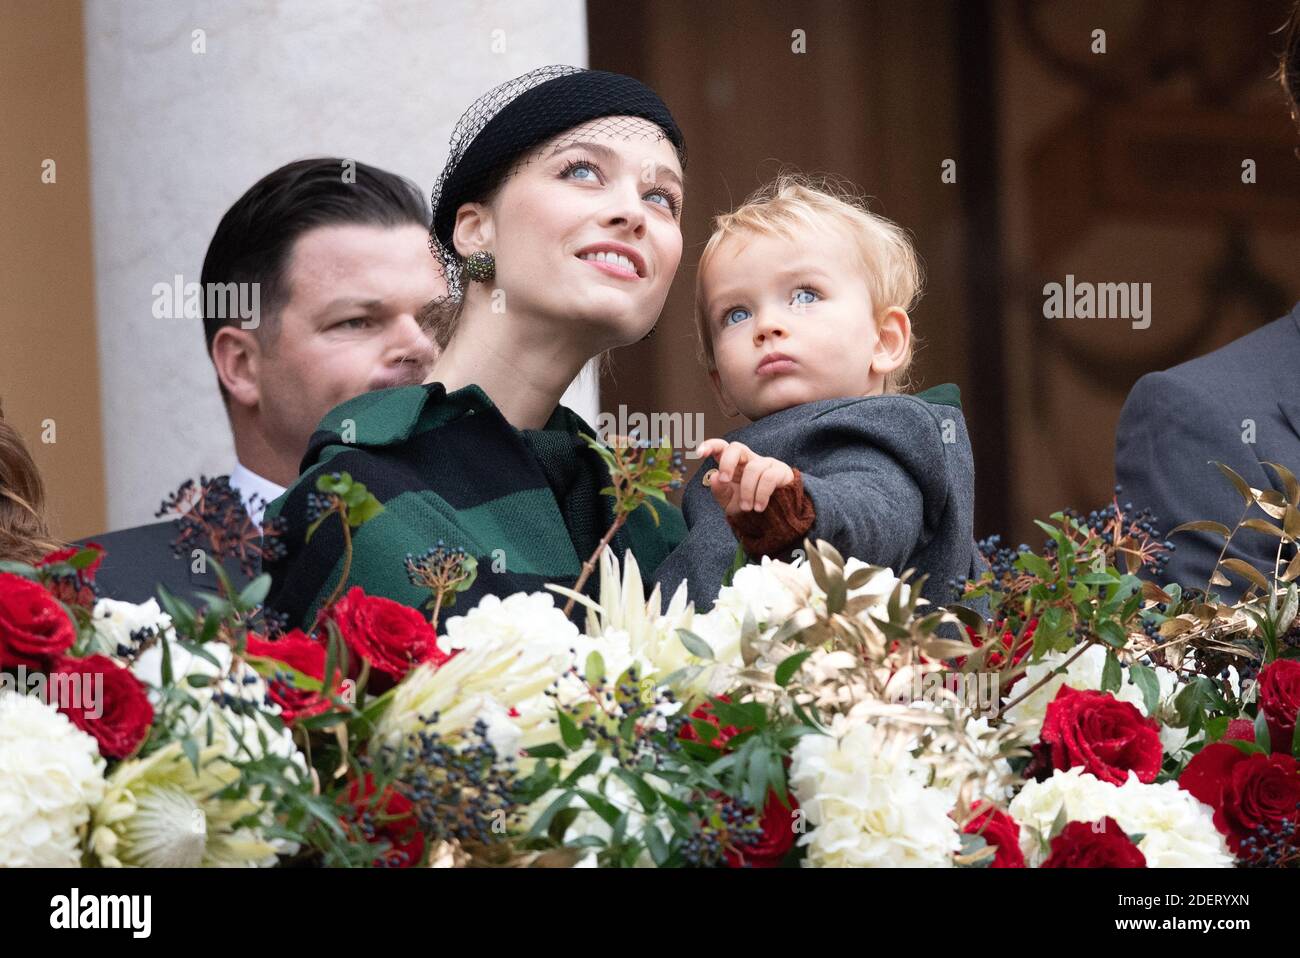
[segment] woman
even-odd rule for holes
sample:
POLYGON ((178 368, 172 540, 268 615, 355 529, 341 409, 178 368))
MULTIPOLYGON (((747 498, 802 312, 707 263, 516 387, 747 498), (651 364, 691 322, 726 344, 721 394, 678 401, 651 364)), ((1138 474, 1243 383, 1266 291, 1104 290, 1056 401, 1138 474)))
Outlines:
POLYGON ((32 564, 64 545, 49 534, 45 513, 45 492, 43 480, 21 436, 5 420, 0 407, 0 559, 18 561, 32 564))
MULTIPOLYGON (((448 276, 449 298, 436 313, 435 336, 443 350, 425 385, 368 393, 330 411, 313 437, 298 481, 266 514, 285 520, 285 558, 266 563, 275 583, 266 603, 293 624, 310 628, 323 604, 353 585, 418 608, 430 600, 429 590, 411 583, 405 559, 439 545, 464 550, 479 561, 477 578, 451 615, 486 595, 539 590, 547 581, 571 586, 613 520, 608 471, 580 436, 596 432, 558 400, 589 359, 646 337, 662 309, 681 254, 683 135, 659 97, 630 76, 549 66, 503 84, 472 105, 453 132, 450 156, 435 192, 432 247, 448 276), (338 516, 328 516, 306 542, 318 476, 343 471, 367 486, 386 508, 355 531, 345 582, 344 531, 338 516)), ((618 556, 633 550, 646 578, 686 532, 679 511, 659 506, 660 524, 638 509, 611 543, 618 556)))

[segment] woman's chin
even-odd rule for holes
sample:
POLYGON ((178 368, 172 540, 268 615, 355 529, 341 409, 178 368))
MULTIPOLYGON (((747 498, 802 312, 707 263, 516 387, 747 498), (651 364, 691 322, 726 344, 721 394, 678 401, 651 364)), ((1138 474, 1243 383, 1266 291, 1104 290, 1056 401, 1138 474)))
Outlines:
POLYGON ((601 350, 630 345, 643 339, 655 326, 655 317, 647 318, 644 308, 631 308, 637 304, 609 302, 591 302, 574 318, 579 320, 584 330, 584 337, 601 350))

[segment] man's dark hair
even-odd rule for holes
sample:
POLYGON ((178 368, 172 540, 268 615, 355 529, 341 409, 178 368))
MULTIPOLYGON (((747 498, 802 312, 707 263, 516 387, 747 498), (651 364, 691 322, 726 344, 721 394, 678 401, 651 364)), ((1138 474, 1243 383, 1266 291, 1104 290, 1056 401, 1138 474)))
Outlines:
MULTIPOLYGON (((223 216, 208 247, 201 274, 205 340, 210 356, 215 335, 222 327, 240 322, 239 315, 216 316, 208 314, 208 296, 214 285, 258 283, 259 322, 273 338, 278 315, 289 296, 287 269, 293 247, 298 237, 315 228, 336 225, 366 225, 392 227, 414 224, 428 231, 432 213, 423 192, 406 178, 363 163, 330 156, 294 161, 266 175, 241 196, 223 216)), ((229 315, 235 310, 221 309, 229 315)))
POLYGON ((1285 46, 1280 60, 1279 77, 1283 87, 1290 100, 1291 113, 1293 121, 1300 125, 1300 1, 1293 9, 1284 30, 1285 46))

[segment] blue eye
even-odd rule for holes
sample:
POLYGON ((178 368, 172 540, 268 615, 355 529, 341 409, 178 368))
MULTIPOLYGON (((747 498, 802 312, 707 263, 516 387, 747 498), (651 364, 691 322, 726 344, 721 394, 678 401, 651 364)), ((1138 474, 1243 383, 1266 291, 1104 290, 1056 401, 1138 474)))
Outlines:
POLYGON ((583 181, 598 180, 598 172, 594 164, 584 161, 577 161, 567 167, 564 171, 564 175, 576 179, 583 181), (573 174, 579 171, 585 171, 591 174, 591 178, 573 176, 573 174))
POLYGON ((807 288, 802 288, 795 291, 792 301, 792 305, 808 305, 820 299, 819 295, 814 290, 807 288))
POLYGON ((752 316, 749 310, 742 307, 736 307, 725 312, 723 316, 723 323, 724 327, 740 322, 752 316))

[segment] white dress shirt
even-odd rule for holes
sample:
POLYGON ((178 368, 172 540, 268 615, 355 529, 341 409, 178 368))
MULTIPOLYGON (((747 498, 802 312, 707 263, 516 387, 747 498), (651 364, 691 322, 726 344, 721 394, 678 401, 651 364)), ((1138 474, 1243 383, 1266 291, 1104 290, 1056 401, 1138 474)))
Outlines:
POLYGON ((229 475, 229 483, 240 495, 245 508, 253 522, 260 525, 262 521, 265 506, 285 492, 287 487, 278 485, 246 468, 238 462, 229 475), (258 496, 258 502, 252 502, 252 495, 258 496))

